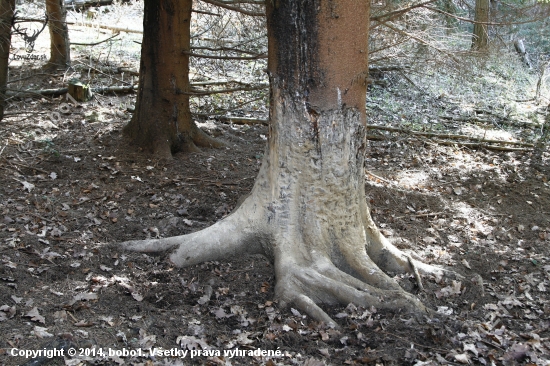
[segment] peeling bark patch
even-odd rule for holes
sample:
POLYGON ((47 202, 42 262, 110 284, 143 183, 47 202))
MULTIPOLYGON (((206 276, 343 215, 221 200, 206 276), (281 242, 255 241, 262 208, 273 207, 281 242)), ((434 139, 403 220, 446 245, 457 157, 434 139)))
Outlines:
POLYGON ((318 123, 319 117, 319 113, 314 109, 306 102, 306 110, 307 116, 311 122, 311 126, 313 134, 313 139, 318 149, 320 149, 319 142, 319 128, 318 123))
POLYGON ((273 80, 281 89, 292 90, 295 97, 302 98, 317 110, 327 110, 346 107, 364 108, 364 96, 366 88, 365 78, 360 76, 366 75, 368 58, 367 53, 369 1, 360 0, 343 1, 339 0, 302 0, 281 3, 277 6, 268 4, 268 34, 270 45, 270 56, 269 67, 271 74, 276 76, 273 80), (350 35, 350 27, 353 27, 353 36, 350 35))

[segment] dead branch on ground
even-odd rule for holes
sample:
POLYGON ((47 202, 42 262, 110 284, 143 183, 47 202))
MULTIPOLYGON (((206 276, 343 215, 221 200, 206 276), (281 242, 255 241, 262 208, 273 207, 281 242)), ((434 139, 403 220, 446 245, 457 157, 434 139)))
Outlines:
POLYGON ((67 22, 68 25, 74 25, 72 26, 82 27, 107 29, 119 32, 134 33, 141 34, 144 32, 141 30, 133 29, 108 25, 102 24, 98 24, 90 22, 67 22))
MULTIPOLYGON (((24 90, 10 89, 6 90, 6 97, 13 98, 23 98, 49 96, 59 96, 67 93, 69 88, 55 88, 53 89, 31 90, 24 90)), ((92 92, 97 93, 106 93, 110 92, 121 93, 127 93, 132 92, 137 89, 137 85, 131 85, 129 86, 120 86, 98 87, 92 88, 92 92)))
POLYGON ((205 58, 211 59, 232 60, 250 60, 263 59, 267 59, 267 54, 263 53, 252 56, 246 57, 248 56, 218 56, 212 55, 200 54, 189 52, 182 52, 192 57, 205 58))
POLYGON ((446 139, 459 140, 473 140, 477 143, 484 143, 510 145, 525 147, 534 147, 534 144, 515 141, 509 141, 490 139, 481 138, 477 138, 472 136, 465 135, 451 134, 428 132, 423 132, 407 130, 406 129, 384 126, 372 125, 367 125, 367 129, 374 130, 378 130, 401 133, 432 138, 446 139))
POLYGON ((247 15, 254 16, 266 16, 265 12, 259 12, 251 11, 244 9, 235 6, 229 5, 226 3, 213 0, 201 0, 204 2, 230 10, 242 13, 247 15))
MULTIPOLYGON (((236 117, 220 116, 215 117, 222 122, 227 123, 231 123, 243 125, 255 125, 259 124, 264 125, 268 125, 269 120, 265 119, 252 118, 244 117, 236 117)), ((203 117, 208 117, 212 115, 204 114, 194 114, 192 115, 203 117)))

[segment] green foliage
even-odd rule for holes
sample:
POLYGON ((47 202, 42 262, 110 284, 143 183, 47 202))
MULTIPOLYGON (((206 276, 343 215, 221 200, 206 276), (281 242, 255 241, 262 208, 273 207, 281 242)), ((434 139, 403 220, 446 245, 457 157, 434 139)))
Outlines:
POLYGON ((43 146, 42 147, 43 152, 48 155, 58 158, 60 157, 60 153, 59 152, 55 147, 55 145, 53 141, 49 139, 45 139, 40 141, 40 142, 43 146))

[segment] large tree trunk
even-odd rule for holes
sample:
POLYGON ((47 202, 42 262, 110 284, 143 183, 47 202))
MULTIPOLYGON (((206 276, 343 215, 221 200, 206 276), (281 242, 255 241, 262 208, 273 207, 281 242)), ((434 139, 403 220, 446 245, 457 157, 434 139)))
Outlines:
POLYGON ((50 59, 48 63, 48 67, 59 68, 57 67, 65 68, 70 66, 70 46, 67 23, 66 22, 66 11, 64 3, 64 0, 46 0, 46 10, 48 17, 50 37, 50 59))
POLYGON ((435 269, 416 261, 393 246, 382 236, 372 220, 366 203, 364 161, 366 146, 366 95, 368 22, 370 1, 358 0, 267 1, 269 49, 269 67, 271 86, 270 130, 267 153, 251 194, 234 213, 207 229, 188 235, 163 239, 125 242, 123 248, 146 252, 155 252, 176 248, 169 257, 176 266, 185 266, 244 253, 261 253, 273 261, 276 274, 275 294, 281 305, 293 304, 314 318, 336 325, 319 305, 341 303, 422 312, 426 309, 416 298, 403 290, 386 272, 409 272, 415 274, 420 283, 419 273, 433 273, 435 269))
POLYGON ((189 57, 186 53, 190 52, 190 29, 192 0, 145 0, 142 49, 141 54, 140 74, 136 110, 132 119, 124 131, 134 144, 161 157, 170 157, 172 153, 180 151, 198 151, 197 146, 214 147, 222 146, 220 142, 208 136, 197 127, 191 119, 189 104, 190 85, 189 80, 189 57))
POLYGON ((475 15, 474 19, 475 21, 473 34, 472 41, 472 49, 480 51, 486 50, 488 46, 488 32, 489 12, 489 0, 476 0, 475 7, 475 15))
POLYGON ((1 0, 0 3, 0 120, 3 118, 5 105, 6 92, 6 88, 8 76, 8 70, 11 40, 11 31, 15 5, 15 0, 1 0))

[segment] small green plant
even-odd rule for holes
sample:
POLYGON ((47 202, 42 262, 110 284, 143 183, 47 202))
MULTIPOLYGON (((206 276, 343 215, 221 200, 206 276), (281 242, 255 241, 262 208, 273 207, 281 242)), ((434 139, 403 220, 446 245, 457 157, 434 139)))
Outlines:
POLYGON ((55 147, 55 145, 53 141, 49 139, 45 139, 40 141, 41 144, 43 144, 43 148, 42 149, 45 154, 50 155, 56 158, 60 158, 60 154, 59 152, 55 147))

